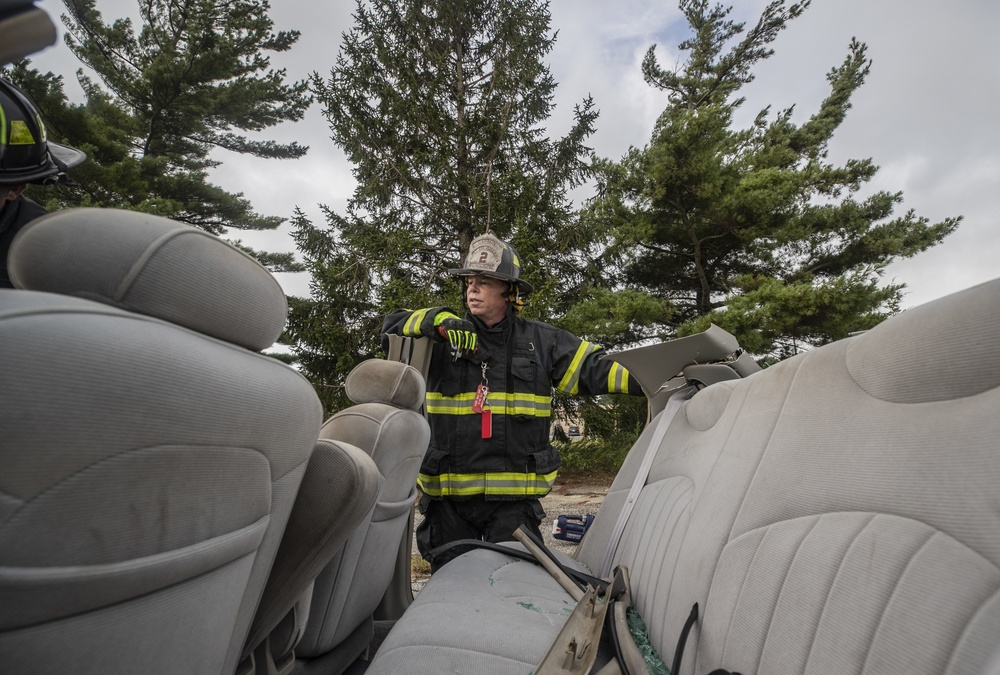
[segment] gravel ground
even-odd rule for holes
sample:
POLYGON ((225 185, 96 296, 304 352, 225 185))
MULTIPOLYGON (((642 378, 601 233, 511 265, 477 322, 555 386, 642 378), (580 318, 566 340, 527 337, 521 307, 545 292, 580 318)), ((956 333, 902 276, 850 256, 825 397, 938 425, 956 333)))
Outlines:
MULTIPOLYGON (((559 550, 572 555, 576 547, 574 543, 556 539, 552 535, 552 525, 558 515, 573 515, 582 516, 589 513, 596 514, 610 486, 610 482, 591 482, 584 480, 576 479, 557 483, 550 494, 540 501, 547 515, 540 526, 546 546, 554 550, 559 550)), ((412 584, 414 596, 421 590, 429 577, 428 573, 414 570, 412 584)), ((421 560, 414 543, 412 550, 416 560, 421 560)), ((419 524, 421 517, 417 511, 415 523, 419 524)))
POLYGON ((551 493, 541 500, 546 516, 542 523, 541 528, 546 546, 554 550, 560 550, 572 555, 576 547, 575 543, 557 539, 552 536, 552 529, 553 523, 558 515, 570 515, 583 516, 589 513, 596 515, 610 485, 596 485, 575 482, 571 484, 556 485, 551 493))

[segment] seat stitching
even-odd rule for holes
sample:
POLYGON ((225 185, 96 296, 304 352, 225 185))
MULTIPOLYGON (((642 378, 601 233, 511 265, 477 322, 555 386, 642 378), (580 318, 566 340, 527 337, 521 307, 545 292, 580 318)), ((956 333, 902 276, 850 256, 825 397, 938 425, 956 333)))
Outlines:
MULTIPOLYGON (((331 590, 336 590, 340 584, 341 576, 344 572, 346 567, 344 558, 350 541, 349 538, 336 554, 327 562, 327 566, 321 572, 314 581, 318 580, 320 575, 336 561, 337 565, 333 580, 330 586, 331 590)), ((317 605, 317 609, 323 610, 322 616, 317 627, 317 632, 319 636, 323 636, 327 630, 327 626, 333 622, 334 618, 331 611, 333 607, 337 594, 331 591, 326 598, 326 602, 322 608, 317 605)), ((307 621, 314 616, 314 612, 310 610, 309 616, 306 617, 307 621)), ((321 637, 317 637, 313 642, 321 642, 321 637)), ((315 586, 312 594, 315 596, 315 586)), ((305 629, 308 630, 308 622, 305 629)))
POLYGON ((116 306, 120 306, 124 297, 128 294, 139 275, 144 271, 151 259, 159 253, 168 242, 185 234, 207 234, 197 230, 192 231, 185 229, 176 229, 164 233, 148 243, 130 265, 129 268, 121 278, 110 298, 116 306))
MULTIPOLYGON (((809 647, 809 652, 806 656, 805 664, 803 670, 808 673, 808 666, 818 639, 819 630, 830 603, 830 595, 836 585, 846 559, 860 537, 871 525, 877 515, 876 513, 869 514, 868 522, 855 533, 854 540, 841 558, 838 568, 837 573, 833 575, 833 579, 827 589, 826 597, 823 603, 821 612, 816 622, 813 635, 809 647)), ((821 519, 832 514, 820 514, 821 519)))
POLYGON ((4 492, 0 492, 0 502, 5 502, 11 504, 11 510, 7 517, 0 521, 0 529, 23 508, 26 502, 25 500, 10 494, 4 492))
POLYGON ((782 580, 781 586, 774 606, 772 609, 765 632, 764 642, 762 646, 757 665, 759 670, 760 664, 763 660, 771 633, 773 622, 777 613, 776 609, 780 604, 790 575, 790 571, 794 566, 801 553, 805 543, 816 529, 822 519, 822 516, 815 518, 808 532, 802 538, 799 543, 782 580))
MULTIPOLYGON (((652 605, 655 607, 657 603, 656 595, 662 585, 666 592, 666 599, 661 606, 665 608, 662 619, 665 624, 667 614, 666 609, 670 605, 669 600, 672 588, 673 580, 677 570, 677 565, 675 564, 670 566, 669 575, 669 581, 665 584, 653 583, 653 598, 652 605)), ((687 488, 684 492, 677 496, 675 501, 670 510, 671 514, 680 501, 681 497, 693 492, 693 485, 689 482, 687 488)), ((674 535, 680 522, 680 518, 674 519, 674 526, 667 540, 672 540, 674 535)), ((689 500, 685 508, 690 509, 691 500, 689 500)))
POLYGON ((400 370, 395 379, 388 399, 386 403, 395 407, 401 407, 394 403, 396 396, 402 388, 405 369, 400 369, 400 370))
POLYGON ((932 529, 924 543, 920 547, 916 549, 905 567, 895 580, 895 584, 892 592, 884 605, 877 625, 871 635, 871 639, 863 661, 862 660, 861 674, 867 672, 867 665, 877 638, 884 621, 886 613, 899 591, 900 585, 906 574, 922 551, 926 549, 931 541, 940 533, 936 530, 932 529))
MULTIPOLYGON (((747 586, 747 579, 770 531, 769 527, 763 534, 758 542, 752 558, 746 569, 741 587, 728 623, 721 657, 722 663, 726 663, 726 654, 727 653, 734 622, 745 590, 747 586)), ((715 576, 713 572, 713 581, 715 576)))
MULTIPOLYGON (((730 526, 726 541, 732 542, 733 531, 745 504, 747 496, 753 483, 753 477, 745 491, 739 507, 736 511, 730 526)), ((769 437, 758 459, 754 472, 755 477, 781 416, 784 411, 784 403, 782 403, 781 409, 772 426, 769 437)), ((705 484, 711 482, 711 475, 717 467, 719 460, 732 439, 735 426, 735 422, 730 428, 725 441, 722 446, 722 450, 718 454, 709 477, 705 484)), ((735 417, 738 422, 741 413, 747 402, 754 387, 749 384, 743 394, 743 399, 739 406, 740 410, 736 412, 735 417)), ((706 597, 710 597, 715 579, 715 573, 720 559, 716 557, 714 570, 712 570, 706 597)), ((698 672, 698 661, 701 650, 696 648, 693 655, 695 672, 698 672)), ((796 368, 792 382, 786 391, 784 398, 786 402, 795 379, 798 375, 798 368, 796 368)), ((691 507, 693 512, 697 508, 697 504, 693 501, 691 507)), ((686 539, 690 529, 685 533, 684 538, 686 539)), ((685 542, 681 541, 682 548, 685 542)))
POLYGON ((958 635, 944 672, 953 672, 956 658, 958 653, 957 649, 967 634, 970 626, 974 623, 976 618, 983 613, 992 600, 1000 596, 1000 584, 992 595, 984 599, 978 610, 971 615, 962 632, 958 635))
MULTIPOLYGON (((657 488, 644 495, 640 493, 640 498, 643 502, 643 506, 650 501, 649 516, 644 519, 629 519, 631 523, 630 534, 634 534, 634 529, 641 533, 645 532, 639 522, 663 522, 665 513, 669 514, 678 497, 672 489, 667 498, 662 500, 657 498, 662 494, 662 489, 657 488)), ((634 561, 651 560, 654 564, 643 566, 642 570, 635 570, 641 573, 637 577, 639 587, 649 584, 656 587, 652 578, 655 574, 655 556, 649 555, 649 550, 654 544, 652 536, 639 536, 633 556, 634 561)), ((620 565, 629 548, 624 548, 618 560, 620 565)), ((623 531, 623 540, 626 535, 623 531)), ((655 533, 661 533, 657 529, 655 533)))
MULTIPOLYGON (((778 413, 774 420, 767 440, 764 444, 749 482, 730 526, 730 530, 726 540, 731 542, 736 522, 738 522, 745 507, 748 496, 756 482, 760 467, 770 447, 775 432, 780 425, 782 419, 786 414, 786 406, 791 392, 800 376, 802 360, 797 365, 786 390, 778 413)), ((750 392, 746 393, 743 406, 750 397, 750 392)))

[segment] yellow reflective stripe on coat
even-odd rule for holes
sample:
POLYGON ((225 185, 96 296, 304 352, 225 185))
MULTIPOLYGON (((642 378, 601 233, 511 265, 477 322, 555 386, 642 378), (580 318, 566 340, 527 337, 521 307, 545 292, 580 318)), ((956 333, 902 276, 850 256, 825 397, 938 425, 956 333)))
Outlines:
POLYGON ((423 493, 432 497, 457 497, 481 495, 510 496, 527 496, 540 497, 549 493, 553 487, 558 470, 545 474, 510 472, 450 473, 436 475, 418 474, 418 485, 423 493))
MULTIPOLYGON (((521 415, 546 418, 551 416, 551 396, 542 396, 524 393, 491 392, 488 397, 487 404, 493 415, 521 415)), ((472 410, 472 403, 475 397, 475 392, 462 393, 455 396, 445 396, 436 392, 427 392, 425 400, 427 413, 443 415, 464 415, 479 414, 472 410)))
POLYGON ((445 320, 450 319, 459 319, 461 318, 449 311, 442 310, 436 314, 433 323, 434 327, 440 326, 445 320))
POLYGON ((403 328, 403 335, 407 337, 417 337, 421 336, 420 325, 430 308, 414 311, 406 321, 403 328))
POLYGON ((587 341, 581 341, 580 345, 570 364, 570 365, 557 387, 561 391, 573 395, 578 393, 578 388, 582 362, 590 354, 596 351, 599 347, 587 341))
POLYGON ((615 361, 612 365, 608 378, 608 393, 629 393, 628 388, 628 381, 629 371, 625 368, 615 361))

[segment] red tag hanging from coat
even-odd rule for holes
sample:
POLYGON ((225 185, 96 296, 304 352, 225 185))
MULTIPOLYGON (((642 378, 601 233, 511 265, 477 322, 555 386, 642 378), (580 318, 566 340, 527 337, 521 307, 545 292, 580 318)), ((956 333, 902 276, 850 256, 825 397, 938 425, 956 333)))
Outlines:
POLYGON ((483 413, 489 391, 489 388, 483 384, 479 384, 476 393, 472 407, 472 410, 477 413, 483 413))
POLYGON ((489 439, 492 435, 492 412, 490 409, 486 409, 481 413, 482 427, 482 432, 481 437, 484 439, 489 439))

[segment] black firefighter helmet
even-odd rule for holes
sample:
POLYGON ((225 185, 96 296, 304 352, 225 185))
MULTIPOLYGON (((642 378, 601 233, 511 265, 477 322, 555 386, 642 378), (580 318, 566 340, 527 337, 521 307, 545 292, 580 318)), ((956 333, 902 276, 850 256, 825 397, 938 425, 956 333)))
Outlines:
POLYGON ((457 269, 450 270, 451 274, 458 276, 482 275, 508 281, 526 295, 533 291, 533 286, 521 278, 521 271, 519 257, 515 249, 509 244, 500 240, 492 234, 488 233, 475 238, 471 243, 464 267, 457 269))
POLYGON ((511 286, 510 299, 516 310, 522 309, 526 301, 525 297, 533 291, 533 286, 521 278, 521 270, 519 257, 513 246, 488 233, 475 238, 471 243, 464 267, 450 270, 451 274, 461 277, 479 275, 500 279, 509 282, 511 286))
POLYGON ((67 171, 86 160, 86 154, 74 148, 47 141, 44 124, 34 103, 17 87, 4 79, 0 79, 0 185, 17 185, 25 183, 47 183, 56 182, 64 178, 67 171))

